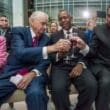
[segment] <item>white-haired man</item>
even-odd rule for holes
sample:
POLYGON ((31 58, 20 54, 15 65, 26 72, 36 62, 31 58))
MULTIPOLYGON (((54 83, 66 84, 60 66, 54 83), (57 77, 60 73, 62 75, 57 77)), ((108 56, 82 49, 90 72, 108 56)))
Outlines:
POLYGON ((70 42, 66 40, 63 40, 63 39, 59 41, 55 44, 50 46, 47 46, 49 39, 49 37, 44 33, 48 19, 48 15, 43 12, 37 11, 35 13, 34 11, 30 17, 29 16, 29 21, 30 27, 19 27, 13 28, 11 33, 13 38, 11 46, 12 44, 11 52, 8 58, 8 60, 3 73, 0 77, 0 105, 2 105, 12 94, 17 88, 24 90, 26 94, 26 98, 27 108, 29 110, 47 110, 47 104, 48 98, 46 94, 46 89, 45 89, 47 74, 46 75, 46 70, 49 64, 48 57, 48 53, 60 51, 67 51, 70 47, 70 42))

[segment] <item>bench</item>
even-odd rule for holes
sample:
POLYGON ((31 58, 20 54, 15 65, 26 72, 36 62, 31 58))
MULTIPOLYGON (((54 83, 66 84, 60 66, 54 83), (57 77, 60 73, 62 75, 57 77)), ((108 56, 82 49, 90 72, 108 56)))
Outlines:
MULTIPOLYGON (((14 106, 14 102, 18 102, 26 100, 25 99, 25 95, 24 91, 17 89, 13 94, 7 101, 7 104, 8 102, 10 107, 12 110, 14 106)), ((74 86, 72 84, 70 88, 71 89, 70 94, 77 94, 78 93, 74 86)), ((50 94, 48 92, 48 94, 50 98, 50 94)), ((48 91, 48 90, 47 89, 47 91, 48 91)))

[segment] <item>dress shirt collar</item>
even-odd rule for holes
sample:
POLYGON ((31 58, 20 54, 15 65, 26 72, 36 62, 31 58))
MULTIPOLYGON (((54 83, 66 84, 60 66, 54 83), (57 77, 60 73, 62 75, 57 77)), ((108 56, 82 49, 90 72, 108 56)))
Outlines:
POLYGON ((67 36, 67 32, 71 32, 69 33, 71 34, 73 30, 73 27, 72 27, 68 30, 63 30, 65 36, 67 39, 68 34, 67 36))
POLYGON ((71 33, 72 33, 73 28, 71 28, 68 30, 63 30, 64 34, 67 34, 68 31, 71 33))
POLYGON ((5 29, 0 28, 0 35, 6 36, 5 35, 7 30, 5 29))
POLYGON ((30 28, 30 32, 31 32, 32 39, 35 39, 33 38, 37 36, 36 35, 32 29, 33 28, 30 28))

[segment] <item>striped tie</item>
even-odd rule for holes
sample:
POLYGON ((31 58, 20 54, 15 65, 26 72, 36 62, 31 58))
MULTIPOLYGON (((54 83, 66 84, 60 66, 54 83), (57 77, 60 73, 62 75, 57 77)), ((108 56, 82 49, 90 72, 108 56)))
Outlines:
POLYGON ((66 34, 67 34, 67 39, 69 39, 70 33, 68 30, 66 34))

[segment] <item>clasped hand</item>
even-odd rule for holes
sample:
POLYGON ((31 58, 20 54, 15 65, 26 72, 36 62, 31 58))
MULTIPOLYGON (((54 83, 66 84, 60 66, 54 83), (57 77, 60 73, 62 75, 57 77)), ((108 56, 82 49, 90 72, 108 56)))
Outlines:
POLYGON ((69 40, 65 39, 61 39, 55 44, 57 45, 55 45, 58 51, 59 52, 63 52, 61 53, 68 52, 71 48, 71 42, 69 40))
POLYGON ((70 40, 72 44, 72 47, 75 48, 76 48, 76 47, 80 49, 84 49, 86 46, 86 44, 80 37, 76 36, 77 37, 72 37, 70 40))

